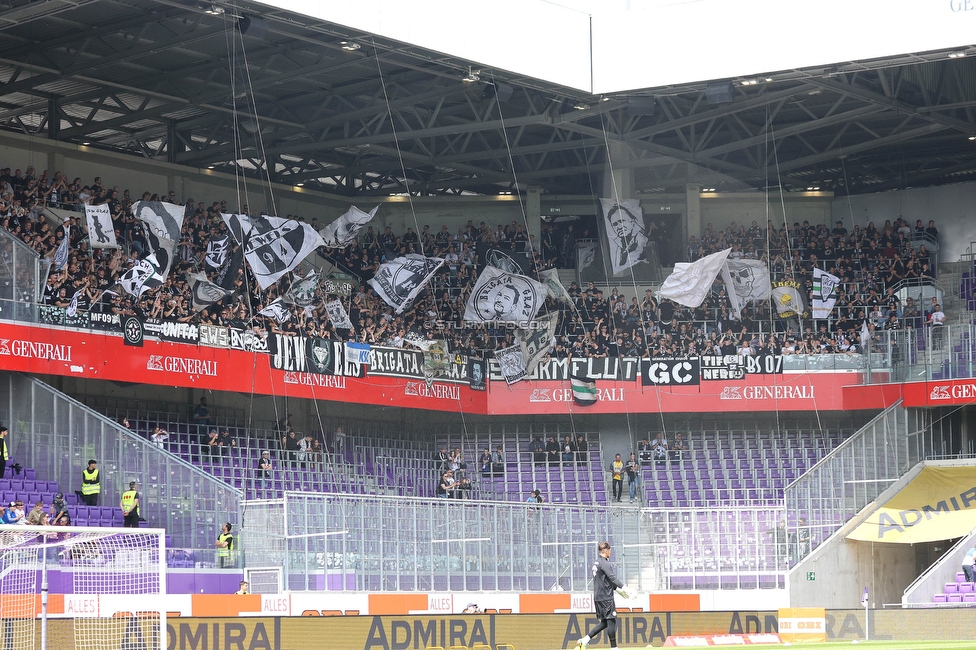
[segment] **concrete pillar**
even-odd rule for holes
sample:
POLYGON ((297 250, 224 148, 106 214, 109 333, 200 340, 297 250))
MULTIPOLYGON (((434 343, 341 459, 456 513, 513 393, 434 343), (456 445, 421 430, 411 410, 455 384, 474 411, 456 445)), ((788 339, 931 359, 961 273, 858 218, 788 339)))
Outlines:
MULTIPOLYGON (((65 165, 64 154, 59 152, 52 152, 47 153, 47 163, 46 168, 50 171, 52 178, 56 171, 65 171, 65 165)), ((67 180, 70 182, 71 178, 67 180)))
POLYGON ((620 201, 637 198, 637 189, 635 185, 635 170, 627 165, 635 156, 632 148, 626 143, 610 140, 609 145, 609 160, 605 167, 601 187, 601 198, 613 198, 620 201))
POLYGON ((701 187, 699 184, 686 184, 686 206, 685 229, 685 241, 687 242, 691 236, 695 236, 696 240, 700 240, 702 232, 701 205, 700 195, 701 187))
POLYGON ((541 193, 539 187, 531 186, 526 189, 525 203, 527 227, 527 235, 535 235, 536 244, 540 246, 541 226, 541 193))

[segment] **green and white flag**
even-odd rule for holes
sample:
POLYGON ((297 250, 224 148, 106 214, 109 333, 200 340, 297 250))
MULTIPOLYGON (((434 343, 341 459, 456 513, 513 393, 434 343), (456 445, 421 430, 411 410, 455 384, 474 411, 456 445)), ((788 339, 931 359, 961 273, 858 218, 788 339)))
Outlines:
POLYGON ((818 268, 814 268, 813 280, 812 313, 814 319, 823 319, 828 318, 836 302, 836 286, 840 283, 840 278, 818 268))
POLYGON ((594 380, 573 376, 571 379, 571 383, 574 401, 581 406, 590 406, 596 403, 597 399, 597 390, 594 380))

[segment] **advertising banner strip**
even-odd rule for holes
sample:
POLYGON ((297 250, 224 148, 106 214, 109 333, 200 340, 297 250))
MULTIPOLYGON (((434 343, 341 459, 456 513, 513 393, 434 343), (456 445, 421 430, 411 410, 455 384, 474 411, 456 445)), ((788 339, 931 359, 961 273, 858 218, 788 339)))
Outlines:
POLYGON ((929 466, 924 468, 911 482, 869 516, 867 520, 850 533, 846 538, 862 541, 911 544, 958 538, 967 535, 972 531, 974 518, 976 514, 976 467, 939 467, 929 466))

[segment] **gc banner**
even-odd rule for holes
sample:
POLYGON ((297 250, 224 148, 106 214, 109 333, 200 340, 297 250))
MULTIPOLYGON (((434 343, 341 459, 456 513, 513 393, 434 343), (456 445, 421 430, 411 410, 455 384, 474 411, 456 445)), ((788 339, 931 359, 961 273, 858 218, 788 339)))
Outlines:
POLYGON ((641 364, 641 381, 643 386, 682 385, 700 385, 700 374, 701 366, 699 357, 686 358, 688 359, 662 358, 642 359, 641 364))

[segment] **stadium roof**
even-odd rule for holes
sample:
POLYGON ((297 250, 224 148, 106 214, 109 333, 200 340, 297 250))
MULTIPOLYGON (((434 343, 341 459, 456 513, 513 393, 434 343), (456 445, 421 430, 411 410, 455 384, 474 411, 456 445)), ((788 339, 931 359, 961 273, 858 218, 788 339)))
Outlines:
MULTIPOLYGON (((571 85, 484 62, 394 38, 264 4, 190 0, 53 0, 44 3, 9 2, 0 9, 0 128, 202 168, 262 174, 267 160, 274 180, 345 195, 496 193, 536 186, 551 194, 596 193, 610 147, 614 168, 634 168, 639 193, 682 191, 687 182, 729 191, 777 186, 801 190, 814 187, 843 194, 935 185, 970 180, 976 172, 976 49, 966 46, 775 70, 752 76, 732 76, 595 94, 571 85)), ((347 3, 367 15, 371 3, 347 3)), ((754 35, 740 31, 737 38, 745 46, 754 35)), ((506 21, 484 14, 486 25, 506 21)))

